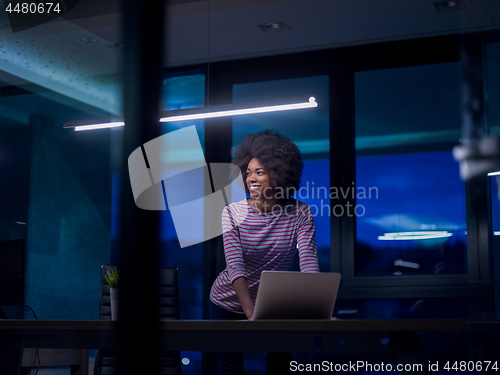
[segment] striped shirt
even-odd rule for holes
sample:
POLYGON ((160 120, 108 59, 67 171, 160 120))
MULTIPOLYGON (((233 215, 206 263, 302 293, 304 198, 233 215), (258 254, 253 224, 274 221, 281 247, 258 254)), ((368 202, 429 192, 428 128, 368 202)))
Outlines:
POLYGON ((254 304, 262 271, 266 270, 287 271, 291 269, 297 247, 301 272, 319 272, 314 221, 310 207, 306 204, 296 200, 292 200, 280 209, 267 213, 260 213, 253 209, 245 199, 239 202, 233 203, 225 208, 222 215, 223 239, 226 262, 226 269, 220 273, 212 286, 210 297, 212 302, 232 312, 244 313, 232 284, 237 278, 245 277, 251 297, 254 304))

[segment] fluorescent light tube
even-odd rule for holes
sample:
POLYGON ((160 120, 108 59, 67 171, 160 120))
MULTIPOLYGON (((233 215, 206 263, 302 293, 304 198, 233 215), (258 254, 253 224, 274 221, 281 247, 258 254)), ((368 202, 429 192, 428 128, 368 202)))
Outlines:
POLYGON ((77 131, 89 130, 109 128, 124 126, 123 118, 112 116, 114 117, 96 118, 92 119, 80 120, 69 121, 64 124, 63 128, 73 128, 77 131))
POLYGON ((124 126, 126 124, 123 122, 111 122, 109 123, 93 124, 87 125, 75 126, 75 131, 80 131, 91 130, 109 128, 124 126))
POLYGON ((279 104, 272 104, 272 102, 237 103, 235 104, 195 108, 166 112, 170 115, 161 118, 159 122, 169 122, 212 118, 250 114, 273 112, 318 107, 315 97, 311 97, 306 100, 300 98, 298 99, 289 99, 288 102, 279 104))
MULTIPOLYGON (((163 112, 164 116, 158 121, 163 122, 169 122, 212 118, 250 114, 274 112, 318 107, 315 97, 292 98, 283 100, 253 102, 251 103, 237 103, 207 107, 202 107, 185 109, 163 112)), ((64 123, 64 128, 75 128, 76 131, 99 129, 117 127, 125 125, 122 119, 116 118, 111 119, 100 119, 71 121, 64 123)))

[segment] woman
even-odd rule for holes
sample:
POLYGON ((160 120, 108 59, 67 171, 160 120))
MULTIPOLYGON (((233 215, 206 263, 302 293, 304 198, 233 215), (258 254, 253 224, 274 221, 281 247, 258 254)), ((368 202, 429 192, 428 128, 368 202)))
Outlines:
MULTIPOLYGON (((302 158, 298 147, 287 138, 270 130, 248 135, 243 142, 235 151, 234 164, 238 165, 246 179, 247 199, 231 204, 224 209, 222 217, 224 232, 223 238, 226 261, 226 269, 219 274, 212 287, 210 295, 210 319, 252 319, 257 291, 262 271, 267 270, 287 271, 291 269, 296 250, 298 248, 300 271, 305 272, 319 272, 315 234, 314 220, 308 205, 290 198, 299 187, 303 166, 302 158)), ((222 374, 243 374, 242 353, 219 353, 222 374)))

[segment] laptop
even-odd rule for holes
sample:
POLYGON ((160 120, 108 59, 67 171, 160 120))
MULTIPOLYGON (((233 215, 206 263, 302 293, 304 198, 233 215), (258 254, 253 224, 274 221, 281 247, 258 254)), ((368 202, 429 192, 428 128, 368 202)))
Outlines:
POLYGON ((329 320, 332 316, 341 278, 341 274, 337 273, 305 273, 289 271, 263 271, 261 277, 252 320, 277 319, 325 319, 329 320))

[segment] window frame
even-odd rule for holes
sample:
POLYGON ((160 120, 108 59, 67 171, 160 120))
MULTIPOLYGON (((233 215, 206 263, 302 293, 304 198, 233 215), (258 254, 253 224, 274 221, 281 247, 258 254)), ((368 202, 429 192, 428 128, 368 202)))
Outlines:
MULTIPOLYGON (((245 83, 321 75, 329 75, 330 143, 330 186, 347 187, 355 180, 354 73, 362 71, 461 61, 460 50, 462 43, 482 43, 482 37, 468 39, 457 35, 341 48, 268 57, 210 63, 207 79, 207 89, 211 105, 232 103, 232 85, 245 83)), ((466 196, 468 273, 459 275, 379 276, 355 276, 355 259, 356 225, 354 217, 331 215, 331 272, 340 272, 343 276, 338 298, 350 299, 473 297, 487 296, 487 289, 491 284, 490 251, 479 251, 479 249, 489 249, 488 236, 487 180, 480 178, 466 183, 466 196)), ((206 125, 206 159, 229 163, 231 155, 232 121, 228 118, 223 120, 207 120, 206 125)), ((207 290, 223 264, 223 251, 220 239, 207 243, 207 274, 204 280, 209 283, 207 290)), ((340 199, 329 204, 347 204, 340 199)))
MULTIPOLYGON (((478 179, 465 183, 465 197, 467 228, 467 251, 468 273, 458 275, 439 275, 363 276, 355 276, 356 218, 343 218, 342 245, 343 250, 342 263, 343 284, 340 293, 341 297, 370 299, 403 298, 475 297, 480 293, 480 268, 484 268, 488 262, 479 253, 480 246, 487 246, 487 239, 481 231, 485 217, 485 206, 484 181, 478 179)), ((352 142, 341 144, 344 153, 351 156, 350 170, 344 172, 344 181, 355 181, 356 155, 354 143, 355 138, 354 99, 354 76, 356 72, 460 61, 460 43, 467 43, 462 39, 452 36, 413 41, 389 43, 383 45, 375 52, 373 46, 363 49, 364 56, 351 61, 344 74, 349 77, 349 85, 351 89, 349 108, 351 114, 349 122, 352 142), (431 55, 428 51, 440 51, 431 55)), ((449 144, 450 152, 454 145, 449 144)), ((351 202, 354 206, 357 202, 351 202)))

